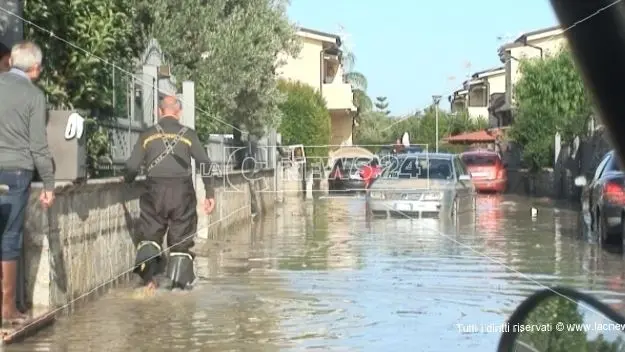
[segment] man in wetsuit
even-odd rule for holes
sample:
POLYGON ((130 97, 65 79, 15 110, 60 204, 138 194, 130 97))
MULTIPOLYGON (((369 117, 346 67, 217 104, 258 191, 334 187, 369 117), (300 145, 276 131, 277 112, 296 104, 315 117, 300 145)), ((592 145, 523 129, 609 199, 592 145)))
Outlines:
MULTIPOLYGON (((138 246, 135 271, 143 280, 143 284, 155 287, 157 282, 156 277, 161 274, 160 269, 163 238, 167 232, 167 246, 170 252, 167 262, 167 275, 170 288, 184 288, 192 283, 195 278, 193 267, 194 254, 190 250, 193 246, 198 223, 196 194, 192 180, 191 156, 195 159, 199 169, 210 170, 210 160, 204 147, 195 131, 180 124, 182 109, 177 97, 167 96, 162 101, 159 109, 160 121, 141 134, 126 165, 125 182, 132 182, 138 174, 141 166, 145 165, 146 181, 146 189, 140 198, 140 215, 139 230, 140 242, 138 246)), ((202 175, 206 191, 203 207, 206 213, 210 214, 215 207, 214 192, 211 175, 202 175)))

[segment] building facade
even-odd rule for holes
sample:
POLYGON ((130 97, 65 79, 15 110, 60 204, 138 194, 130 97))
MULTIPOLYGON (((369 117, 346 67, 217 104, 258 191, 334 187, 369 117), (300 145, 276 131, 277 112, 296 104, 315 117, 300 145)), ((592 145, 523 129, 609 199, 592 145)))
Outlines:
POLYGON ((320 92, 325 100, 331 116, 331 150, 339 147, 352 145, 352 132, 354 118, 357 110, 353 103, 352 86, 346 82, 342 63, 341 38, 337 35, 299 27, 297 34, 301 41, 301 50, 297 58, 286 54, 281 54, 278 59, 285 63, 278 68, 277 73, 279 78, 298 81, 310 85, 320 92))

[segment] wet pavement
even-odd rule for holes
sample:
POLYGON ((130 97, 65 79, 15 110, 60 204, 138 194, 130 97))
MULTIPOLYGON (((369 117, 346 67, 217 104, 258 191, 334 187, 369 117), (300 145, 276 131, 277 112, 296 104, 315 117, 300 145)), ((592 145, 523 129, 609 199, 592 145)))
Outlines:
POLYGON ((625 301, 625 286, 622 276, 625 266, 620 253, 611 253, 581 239, 576 211, 533 202, 538 211, 535 220, 530 214, 532 202, 524 198, 485 196, 479 199, 477 217, 465 216, 456 224, 430 219, 368 219, 364 199, 334 198, 300 203, 294 200, 260 222, 228 236, 210 239, 205 245, 206 258, 198 258, 198 272, 202 279, 194 291, 182 294, 169 293, 152 297, 139 297, 131 290, 119 289, 90 304, 70 317, 63 318, 51 328, 19 345, 7 347, 8 351, 280 351, 495 351, 500 333, 461 332, 457 324, 501 324, 525 296, 545 285, 567 285, 589 292, 621 310, 625 301))

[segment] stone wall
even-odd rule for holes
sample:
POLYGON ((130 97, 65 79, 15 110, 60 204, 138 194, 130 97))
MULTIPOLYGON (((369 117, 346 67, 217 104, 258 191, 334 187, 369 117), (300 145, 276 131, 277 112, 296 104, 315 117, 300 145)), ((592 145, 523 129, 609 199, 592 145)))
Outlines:
MULTIPOLYGON (((45 212, 39 205, 38 200, 41 184, 33 184, 28 210, 25 235, 26 287, 27 305, 38 310, 48 310, 81 300, 127 278, 133 265, 136 240, 134 227, 139 214, 138 199, 143 182, 139 181, 130 186, 111 179, 89 180, 85 185, 57 184, 57 198, 53 207, 45 212)), ((273 170, 261 170, 254 173, 233 173, 215 179, 217 207, 212 215, 203 215, 201 201, 204 197, 204 188, 199 178, 197 183, 199 222, 198 238, 207 237, 209 233, 218 233, 249 220, 253 215, 271 211, 275 205, 276 195, 274 191, 280 180, 276 178, 273 170)))
POLYGON ((555 182, 553 169, 547 169, 535 174, 531 173, 526 169, 509 169, 507 173, 508 177, 507 193, 537 197, 544 197, 557 198, 558 194, 555 187, 556 183, 555 182))

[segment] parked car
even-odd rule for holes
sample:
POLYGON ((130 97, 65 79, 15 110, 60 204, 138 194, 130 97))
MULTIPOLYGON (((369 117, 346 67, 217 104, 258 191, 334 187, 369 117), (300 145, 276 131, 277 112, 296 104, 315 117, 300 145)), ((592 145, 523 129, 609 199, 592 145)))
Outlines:
POLYGON ((366 182, 361 173, 363 167, 369 164, 373 158, 377 158, 378 156, 364 157, 345 157, 336 159, 331 169, 328 179, 328 187, 330 191, 357 192, 365 191, 366 187, 366 182))
POLYGON ((461 154, 461 158, 467 167, 472 179, 473 184, 478 192, 493 192, 502 193, 505 191, 507 183, 507 175, 506 166, 497 152, 486 150, 474 150, 461 154))
POLYGON ((581 196, 582 208, 582 215, 590 219, 590 225, 591 233, 603 244, 613 242, 619 243, 623 240, 622 236, 623 210, 625 206, 625 175, 621 169, 618 162, 618 157, 613 150, 606 154, 598 165, 591 180, 587 180, 585 176, 578 176, 575 180, 575 185, 582 188, 581 196))
POLYGON ((384 168, 383 172, 371 186, 368 196, 369 208, 372 213, 390 215, 396 213, 400 214, 424 216, 436 216, 440 217, 447 214, 454 218, 460 213, 475 211, 475 189, 471 181, 471 177, 458 155, 437 153, 415 153, 399 155, 391 164, 384 168))

